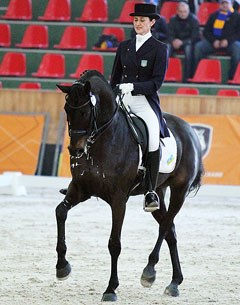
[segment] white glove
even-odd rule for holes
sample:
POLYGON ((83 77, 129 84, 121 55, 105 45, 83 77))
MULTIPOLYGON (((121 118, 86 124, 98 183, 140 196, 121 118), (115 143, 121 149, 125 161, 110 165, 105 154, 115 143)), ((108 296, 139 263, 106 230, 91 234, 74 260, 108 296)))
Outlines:
POLYGON ((122 94, 126 94, 129 93, 134 90, 134 87, 132 83, 124 83, 119 85, 119 89, 121 90, 122 94))

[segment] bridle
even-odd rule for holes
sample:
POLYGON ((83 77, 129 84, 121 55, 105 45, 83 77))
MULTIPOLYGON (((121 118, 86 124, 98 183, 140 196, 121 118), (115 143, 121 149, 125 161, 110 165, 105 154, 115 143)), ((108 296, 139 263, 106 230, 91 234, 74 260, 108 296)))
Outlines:
MULTIPOLYGON (((91 115, 89 124, 90 128, 88 129, 72 129, 70 123, 69 118, 67 115, 68 130, 69 136, 70 138, 76 136, 80 137, 82 136, 86 136, 86 143, 82 153, 81 152, 81 156, 82 156, 84 152, 87 156, 87 159, 89 159, 89 149, 103 133, 110 127, 118 112, 119 105, 117 103, 117 106, 111 118, 105 123, 101 126, 98 127, 97 123, 98 111, 97 104, 99 103, 99 99, 91 92, 90 91, 88 101, 83 104, 78 106, 74 106, 69 103, 68 100, 68 95, 65 96, 66 103, 70 109, 81 109, 90 105, 91 109, 91 115)), ((78 157, 80 156, 80 152, 76 151, 74 156, 72 157, 78 157)))

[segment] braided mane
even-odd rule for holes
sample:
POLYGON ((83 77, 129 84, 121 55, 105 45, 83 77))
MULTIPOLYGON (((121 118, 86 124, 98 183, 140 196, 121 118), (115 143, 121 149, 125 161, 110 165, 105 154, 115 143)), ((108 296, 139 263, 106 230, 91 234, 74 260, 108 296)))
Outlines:
POLYGON ((96 76, 100 78, 106 83, 107 83, 107 82, 105 78, 99 71, 95 70, 85 70, 80 76, 80 77, 79 81, 84 84, 87 81, 92 77, 96 76))

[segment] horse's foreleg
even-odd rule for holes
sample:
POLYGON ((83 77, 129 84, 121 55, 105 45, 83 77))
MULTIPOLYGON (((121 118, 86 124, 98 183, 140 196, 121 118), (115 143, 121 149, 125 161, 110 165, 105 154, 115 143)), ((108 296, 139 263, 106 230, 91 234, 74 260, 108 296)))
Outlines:
POLYGON ((103 294, 102 301, 115 301, 117 300, 117 296, 115 292, 116 288, 119 286, 118 273, 117 265, 118 261, 118 258, 121 252, 121 233, 125 212, 125 204, 122 203, 118 205, 113 207, 112 208, 112 227, 111 234, 109 240, 108 247, 111 257, 111 273, 109 282, 108 286, 106 290, 103 294))
POLYGON ((56 211, 57 227, 57 245, 56 249, 58 256, 58 258, 56 266, 56 275, 58 279, 63 280, 67 278, 71 272, 71 267, 67 260, 65 258, 67 247, 66 248, 65 237, 65 222, 67 218, 67 214, 70 208, 69 202, 64 199, 57 207, 55 213, 56 211))

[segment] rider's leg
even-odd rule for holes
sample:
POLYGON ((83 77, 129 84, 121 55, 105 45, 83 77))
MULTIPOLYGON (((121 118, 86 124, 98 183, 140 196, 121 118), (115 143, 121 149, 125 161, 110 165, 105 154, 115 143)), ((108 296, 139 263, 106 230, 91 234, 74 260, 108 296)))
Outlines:
POLYGON ((155 191, 157 184, 159 170, 160 156, 161 151, 159 148, 158 150, 151 152, 149 152, 148 156, 146 172, 146 190, 144 202, 144 210, 147 211, 151 212, 159 208, 159 200, 158 196, 155 191))
POLYGON ((145 122, 148 128, 149 132, 149 151, 148 158, 146 166, 146 186, 144 204, 144 210, 151 212, 159 208, 159 200, 157 195, 155 191, 157 183, 159 169, 160 157, 160 128, 158 119, 155 113, 149 104, 145 96, 133 96, 129 102, 129 106, 132 112, 142 118, 145 122))

